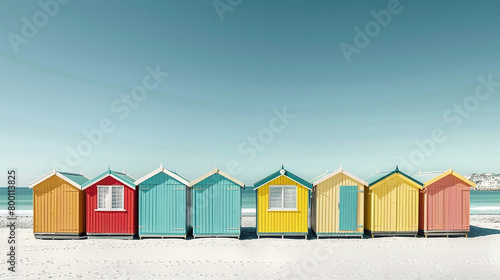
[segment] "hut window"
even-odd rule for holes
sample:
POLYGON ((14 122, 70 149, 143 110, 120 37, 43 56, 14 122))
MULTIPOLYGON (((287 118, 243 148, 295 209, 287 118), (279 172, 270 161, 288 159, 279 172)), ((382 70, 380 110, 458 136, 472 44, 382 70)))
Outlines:
POLYGON ((297 200, 297 186, 289 185, 271 185, 269 191, 269 210, 296 210, 297 206, 296 202, 297 200))
POLYGON ((123 186, 119 186, 113 185, 115 186, 98 186, 98 210, 123 210, 124 198, 124 191, 123 186))

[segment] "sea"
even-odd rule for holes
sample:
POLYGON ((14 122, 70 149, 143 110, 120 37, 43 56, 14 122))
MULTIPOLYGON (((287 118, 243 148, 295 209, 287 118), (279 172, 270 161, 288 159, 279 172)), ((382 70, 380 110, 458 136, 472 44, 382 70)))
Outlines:
MULTIPOLYGON (((490 214, 500 214, 500 191, 471 191, 470 200, 471 214, 481 214, 485 215, 490 214)), ((25 215, 29 216, 32 215, 32 190, 28 188, 16 188, 16 211, 17 215, 25 215)), ((255 191, 250 187, 246 187, 242 193, 242 212, 243 216, 255 216, 256 200, 255 191)), ((7 188, 0 188, 0 215, 7 215, 8 200, 7 195, 7 188)))

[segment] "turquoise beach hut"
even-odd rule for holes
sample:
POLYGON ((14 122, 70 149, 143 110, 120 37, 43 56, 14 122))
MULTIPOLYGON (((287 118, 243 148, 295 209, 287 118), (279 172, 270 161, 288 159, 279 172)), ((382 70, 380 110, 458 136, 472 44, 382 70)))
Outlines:
POLYGON ((192 220, 193 234, 194 238, 199 237, 239 237, 241 233, 241 208, 242 190, 245 184, 216 168, 190 183, 192 190, 193 207, 192 210, 192 220))
POLYGON ((186 237, 189 231, 189 200, 190 194, 189 181, 174 172, 166 169, 161 164, 160 167, 134 182, 138 187, 138 221, 139 229, 138 233, 140 238, 145 237, 186 237))

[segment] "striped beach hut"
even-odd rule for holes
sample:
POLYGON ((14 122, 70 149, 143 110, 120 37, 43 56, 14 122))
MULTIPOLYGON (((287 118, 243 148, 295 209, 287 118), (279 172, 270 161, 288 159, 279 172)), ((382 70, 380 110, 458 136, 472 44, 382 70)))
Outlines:
POLYGON ((257 219, 257 233, 259 239, 262 236, 304 236, 307 240, 308 230, 308 211, 310 194, 312 190, 312 184, 286 170, 282 168, 254 184, 254 190, 256 191, 257 207, 256 211, 257 219))
POLYGON ((373 235, 387 235, 391 236, 400 235, 412 235, 416 236, 418 234, 419 192, 422 188, 423 184, 419 181, 401 172, 396 166, 396 170, 389 172, 377 173, 365 179, 368 183, 370 187, 365 187, 365 233, 373 235))
POLYGON ((427 237, 429 235, 463 235, 467 236, 470 230, 470 191, 471 187, 476 187, 475 183, 471 181, 454 171, 450 168, 448 171, 434 172, 420 172, 412 177, 424 183, 423 188, 420 192, 419 219, 419 232, 427 237))
POLYGON ((90 237, 107 237, 132 238, 137 232, 137 197, 136 192, 135 179, 125 173, 113 171, 109 169, 107 171, 92 179, 83 184, 82 187, 86 194, 86 223, 87 235, 90 237))
POLYGON ((89 180, 85 175, 58 171, 54 170, 29 184, 29 188, 33 189, 33 231, 35 238, 71 239, 76 238, 85 234, 85 194, 82 190, 82 184, 89 180))
POLYGON ((364 188, 368 186, 367 182, 344 170, 340 167, 339 169, 333 172, 329 172, 312 181, 313 185, 313 195, 311 203, 311 226, 317 237, 326 236, 359 236, 362 238, 364 234, 364 188))
POLYGON ((139 198, 138 207, 138 231, 139 237, 182 237, 186 238, 189 230, 188 225, 189 210, 188 203, 190 192, 189 181, 184 178, 175 172, 166 169, 161 164, 160 167, 136 181, 135 184, 138 188, 138 194, 139 198))
POLYGON ((244 184, 216 167, 216 168, 190 183, 192 194, 192 220, 193 234, 194 238, 199 237, 235 237, 239 238, 241 233, 241 209, 242 191, 244 184))

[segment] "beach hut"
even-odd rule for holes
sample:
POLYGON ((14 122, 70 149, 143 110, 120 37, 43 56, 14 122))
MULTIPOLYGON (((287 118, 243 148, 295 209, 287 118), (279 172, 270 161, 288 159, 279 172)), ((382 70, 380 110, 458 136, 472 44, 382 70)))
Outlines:
POLYGON ((470 228, 470 191, 471 187, 476 187, 475 183, 467 179, 450 168, 448 171, 436 172, 420 172, 412 177, 424 183, 423 188, 420 192, 419 219, 419 232, 427 237, 429 235, 465 235, 467 238, 470 228))
POLYGON ((33 189, 33 231, 35 238, 50 238, 65 239, 77 238, 85 233, 85 195, 82 189, 81 185, 89 180, 85 175, 56 171, 55 169, 40 178, 29 184, 29 188, 33 189))
POLYGON ((216 168, 190 183, 192 194, 192 220, 193 234, 194 238, 199 237, 239 237, 241 233, 241 206, 243 183, 220 170, 216 168))
POLYGON ((86 194, 86 222, 87 236, 91 237, 107 237, 132 238, 137 232, 137 197, 136 192, 135 179, 124 173, 113 171, 109 169, 107 171, 92 179, 83 184, 82 187, 86 194))
POLYGON ((188 224, 189 211, 188 200, 190 192, 189 181, 184 178, 175 172, 169 170, 160 165, 160 167, 136 181, 135 184, 138 189, 138 231, 139 237, 186 237, 189 229, 188 224))
POLYGON ((312 184, 286 170, 282 168, 254 184, 254 190, 256 191, 257 207, 256 211, 257 219, 257 234, 259 238, 262 236, 296 236, 304 236, 307 240, 308 230, 308 217, 309 197, 312 190, 312 184))
POLYGON ((313 195, 311 203, 311 226, 317 237, 326 236, 359 236, 362 238, 364 234, 364 188, 368 186, 367 182, 340 168, 333 172, 329 172, 312 181, 313 187, 313 195))
POLYGON ((389 172, 377 173, 364 180, 368 181, 369 187, 365 187, 365 232, 372 235, 387 235, 391 236, 400 235, 412 235, 416 236, 418 232, 419 191, 423 185, 421 182, 407 175, 396 168, 396 170, 389 172))

